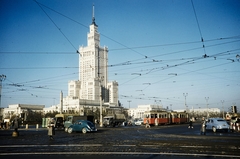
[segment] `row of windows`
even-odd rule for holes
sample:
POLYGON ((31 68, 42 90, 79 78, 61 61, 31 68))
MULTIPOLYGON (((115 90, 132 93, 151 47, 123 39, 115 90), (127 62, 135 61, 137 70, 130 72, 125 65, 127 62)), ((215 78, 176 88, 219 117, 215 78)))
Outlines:
POLYGON ((94 52, 90 51, 86 51, 88 52, 83 52, 83 57, 94 55, 94 52))
POLYGON ((147 118, 151 117, 149 118, 167 118, 167 114, 146 114, 145 117, 147 118))

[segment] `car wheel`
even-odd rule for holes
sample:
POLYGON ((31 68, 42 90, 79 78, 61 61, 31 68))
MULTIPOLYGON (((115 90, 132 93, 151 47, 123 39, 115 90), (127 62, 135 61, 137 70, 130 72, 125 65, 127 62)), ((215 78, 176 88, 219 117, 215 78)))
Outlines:
POLYGON ((72 133, 73 132, 73 128, 69 127, 67 130, 68 133, 72 133))
POLYGON ((216 132, 216 128, 214 127, 212 127, 213 132, 216 132))
POLYGON ((65 132, 68 132, 68 128, 66 127, 64 128, 65 132))
POLYGON ((87 129, 85 128, 83 128, 82 131, 82 133, 86 134, 87 133, 87 129))

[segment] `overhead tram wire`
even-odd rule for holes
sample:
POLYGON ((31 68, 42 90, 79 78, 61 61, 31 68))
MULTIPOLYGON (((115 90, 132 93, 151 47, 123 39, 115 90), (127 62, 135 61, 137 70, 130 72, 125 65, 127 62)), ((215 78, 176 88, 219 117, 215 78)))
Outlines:
POLYGON ((73 44, 72 43, 62 31, 58 26, 53 20, 42 7, 40 4, 41 3, 39 3, 35 0, 35 1, 41 9, 51 21, 59 31, 65 38, 75 50, 77 50, 73 44))
POLYGON ((71 68, 69 69, 74 68, 80 68, 78 67, 12 67, 10 68, 0 68, 1 69, 62 69, 62 68, 66 69, 71 68))
POLYGON ((50 54, 48 55, 52 54, 56 54, 61 55, 66 54, 70 55, 70 54, 74 55, 77 54, 69 51, 65 52, 46 52, 48 51, 44 52, 46 51, 41 52, 29 51, 13 51, 11 52, 0 52, 0 54, 28 54, 32 55, 41 54, 50 54))
MULTIPOLYGON (((151 71, 143 74, 142 72, 139 76, 129 79, 131 80, 126 81, 120 85, 122 85, 125 84, 141 76, 147 75, 151 72, 151 73, 154 72, 155 72, 161 69, 163 70, 171 68, 180 66, 188 64, 192 64, 194 62, 198 60, 204 59, 207 57, 201 56, 203 57, 200 57, 190 60, 180 63, 171 65, 168 65, 164 67, 161 67, 155 68, 156 70, 151 71)), ((191 71, 183 74, 191 73, 192 72, 196 72, 198 71, 207 69, 216 67, 228 64, 231 64, 228 62, 226 63, 214 66, 209 67, 207 68, 203 68, 196 71, 191 71)), ((153 83, 151 84, 156 84, 162 81, 168 80, 169 79, 174 77, 169 77, 167 78, 153 83)), ((226 51, 228 52, 222 52, 214 55, 221 55, 227 53, 227 55, 228 55, 230 51, 226 51)), ((235 51, 240 49, 236 49, 235 50, 231 50, 231 51, 235 51)), ((209 56, 207 58, 209 58, 211 57, 209 56)), ((212 57, 214 57, 214 56, 210 56, 212 57)), ((182 73, 181 75, 183 75, 182 73)))
POLYGON ((193 2, 193 0, 191 0, 192 5, 194 13, 196 20, 198 28, 201 38, 202 43, 203 45, 204 53, 206 54, 205 46, 204 41, 200 27, 199 23, 196 12, 193 2))
MULTIPOLYGON (((190 42, 175 43, 163 44, 149 45, 143 46, 139 46, 124 48, 126 47, 122 48, 110 49, 111 53, 113 51, 123 50, 134 49, 140 49, 156 47, 169 46, 185 45, 189 44, 198 43, 201 41, 188 41, 190 42)), ((6 52, 2 51, 0 54, 32 54, 30 55, 37 54, 69 54, 75 55, 75 53, 71 52, 72 51, 60 52, 61 51, 49 52, 45 51, 41 52, 29 51, 18 51, 6 52)), ((204 42, 210 42, 226 40, 233 39, 240 39, 240 35, 235 35, 237 36, 226 37, 218 38, 214 39, 204 40, 204 42)), ((226 43, 214 44, 217 45, 231 43, 240 41, 238 40, 234 40, 236 41, 224 42, 226 43)), ((215 45, 210 45, 213 46, 215 45)), ((151 58, 153 57, 152 55, 151 58)))
MULTIPOLYGON (((45 5, 36 1, 37 0, 34 0, 41 8, 45 13, 51 20, 59 30, 60 30, 53 21, 47 14, 43 9, 41 6, 41 5, 58 14, 78 24, 86 28, 88 28, 87 26, 81 23, 80 23, 73 19, 68 17, 68 16, 65 15, 45 5)), ((109 37, 108 36, 101 33, 101 35, 110 40, 128 49, 129 49, 134 52, 140 55, 146 57, 144 58, 148 58, 148 56, 136 51, 133 49, 113 39, 109 37)), ((71 44, 74 48, 75 48, 69 40, 67 39, 71 44)), ((67 38, 63 33, 62 33, 65 37, 66 38, 67 38)))
MULTIPOLYGON (((202 49, 202 47, 195 47, 197 48, 192 48, 184 50, 176 51, 162 54, 158 55, 152 56, 149 58, 154 58, 167 55, 176 54, 184 52, 192 51, 195 50, 202 49)), ((121 63, 108 65, 108 67, 122 66, 127 65, 129 65, 136 64, 132 62, 134 61, 138 61, 143 60, 145 59, 137 59, 139 60, 135 60, 124 62, 121 63)), ((227 42, 215 44, 207 46, 208 47, 212 47, 220 45, 232 43, 236 42, 240 42, 240 40, 235 40, 233 41, 227 42)), ((154 60, 156 61, 151 61, 153 62, 157 62, 160 60, 154 60)), ((144 63, 148 63, 146 62, 141 62, 144 63)), ((151 62, 150 60, 149 62, 151 62)))
MULTIPOLYGON (((190 41, 186 42, 181 42, 173 43, 161 44, 151 45, 139 46, 131 47, 131 49, 139 49, 150 48, 157 47, 170 46, 185 45, 191 44, 202 43, 201 41, 190 41)), ((213 39, 205 40, 203 41, 206 42, 212 42, 222 40, 220 41, 224 40, 235 39, 239 39, 240 37, 240 35, 235 36, 227 37, 213 39)), ((110 49, 110 51, 126 50, 129 48, 117 48, 115 49, 110 49)))
POLYGON ((35 0, 34 1, 39 5, 41 5, 50 10, 68 19, 84 27, 88 29, 88 26, 85 25, 67 16, 49 7, 35 0))

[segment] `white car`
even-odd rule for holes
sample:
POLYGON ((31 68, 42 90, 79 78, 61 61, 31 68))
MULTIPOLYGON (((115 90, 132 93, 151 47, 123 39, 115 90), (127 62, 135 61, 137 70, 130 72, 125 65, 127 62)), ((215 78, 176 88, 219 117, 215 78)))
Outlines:
POLYGON ((211 131, 216 132, 218 130, 225 130, 223 131, 228 132, 230 128, 230 125, 222 118, 209 118, 206 123, 206 130, 213 130, 211 131))
POLYGON ((144 120, 140 119, 136 121, 135 122, 134 124, 139 126, 140 125, 144 124, 143 123, 143 121, 144 120))

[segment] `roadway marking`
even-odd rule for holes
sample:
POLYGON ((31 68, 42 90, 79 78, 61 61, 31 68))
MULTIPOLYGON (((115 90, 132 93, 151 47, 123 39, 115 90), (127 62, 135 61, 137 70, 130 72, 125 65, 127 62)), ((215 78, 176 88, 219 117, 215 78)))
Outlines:
POLYGON ((212 146, 181 146, 179 147, 190 148, 212 148, 212 146))
POLYGON ((181 153, 176 153, 170 152, 172 153, 160 152, 98 152, 94 151, 96 152, 33 152, 15 153, 0 153, 0 156, 8 156, 25 155, 161 155, 178 156, 183 156, 206 157, 216 157, 233 158, 240 158, 240 156, 236 155, 226 155, 208 154, 201 154, 193 153, 195 154, 181 153))
MULTIPOLYGON (((6 153, 2 153, 1 151, 0 156, 6 156, 25 155, 60 155, 58 154, 67 155, 162 155, 181 156, 191 156, 212 157, 216 157, 235 158, 240 158, 240 155, 233 155, 219 154, 221 155, 215 154, 200 154, 192 153, 194 154, 184 153, 179 153, 169 152, 171 153, 165 152, 99 152, 96 151, 92 152, 27 152, 19 153, 21 152, 6 153)), ((101 147, 104 145, 102 144, 60 144, 56 145, 0 145, 0 148, 4 148, 27 147, 60 147, 58 146, 65 147, 69 147, 67 146, 76 147, 101 147)), ((181 146, 179 147, 194 148, 210 148, 210 146, 181 146)), ((118 146, 121 147, 134 147, 138 145, 111 145, 116 147, 118 146)), ((154 147, 159 146, 161 145, 139 145, 137 146, 154 147)), ((231 147, 231 149, 240 149, 239 147, 231 147)))
MULTIPOLYGON (((181 146, 179 147, 190 148, 212 148, 212 146, 181 146)), ((227 147, 230 149, 240 149, 240 147, 230 146, 232 147, 227 147)))
MULTIPOLYGON (((17 148, 24 147, 101 147, 105 145, 102 144, 57 144, 53 145, 0 145, 0 148, 12 148, 19 147, 17 148)), ((154 147, 163 146, 161 145, 125 145, 127 144, 122 145, 118 144, 120 145, 113 145, 111 146, 118 147, 134 147, 138 146, 147 147, 154 147)), ((211 148, 211 146, 180 146, 178 147, 189 148, 211 148)), ((240 149, 240 147, 230 146, 232 147, 228 147, 228 148, 233 149, 240 149)))
POLYGON ((62 144, 60 145, 0 145, 0 148, 4 148, 5 146, 5 148, 16 147, 66 147, 70 146, 72 147, 76 146, 85 147, 99 147, 104 145, 100 144, 62 144))
POLYGON ((137 145, 111 145, 116 147, 118 146, 121 147, 127 146, 125 147, 133 147, 137 145))

